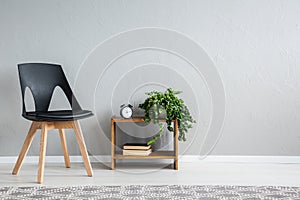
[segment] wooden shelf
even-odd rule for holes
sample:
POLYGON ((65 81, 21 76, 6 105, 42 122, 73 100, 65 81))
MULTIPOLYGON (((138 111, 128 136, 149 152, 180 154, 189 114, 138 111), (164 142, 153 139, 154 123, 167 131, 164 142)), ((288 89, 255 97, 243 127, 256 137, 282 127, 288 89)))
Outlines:
POLYGON ((114 159, 174 159, 177 157, 174 155, 174 151, 155 151, 156 152, 152 152, 150 155, 146 156, 139 156, 127 155, 123 155, 122 152, 116 152, 114 156, 114 159))
MULTIPOLYGON (((121 123, 135 122, 139 123, 137 122, 145 122, 144 119, 144 117, 138 116, 127 119, 125 119, 121 117, 114 116, 111 120, 114 122, 121 123)), ((166 120, 164 119, 160 119, 157 121, 161 122, 165 122, 166 120)), ((171 120, 174 122, 177 120, 171 120)))
MULTIPOLYGON (((178 122, 175 118, 173 121, 174 131, 174 147, 173 151, 156 151, 147 156, 139 156, 127 155, 123 155, 122 152, 117 152, 116 149, 116 143, 115 145, 116 139, 116 124, 119 123, 144 123, 144 117, 134 117, 129 119, 125 119, 121 117, 112 116, 111 121, 111 169, 114 170, 115 168, 115 161, 121 159, 173 159, 174 161, 174 169, 178 171, 178 122)), ((167 120, 163 119, 159 119, 160 122, 164 122, 167 120)))

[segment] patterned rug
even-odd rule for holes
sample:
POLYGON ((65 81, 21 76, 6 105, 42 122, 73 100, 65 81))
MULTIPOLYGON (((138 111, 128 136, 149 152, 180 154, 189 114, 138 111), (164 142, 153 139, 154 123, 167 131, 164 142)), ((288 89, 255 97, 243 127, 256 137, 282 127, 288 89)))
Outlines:
POLYGON ((239 199, 248 200, 271 199, 296 199, 300 200, 300 187, 290 187, 268 186, 224 186, 220 185, 216 186, 203 185, 130 185, 126 186, 85 186, 63 187, 4 187, 0 188, 0 199, 44 199, 57 199, 61 200, 66 199, 70 200, 77 199, 109 199, 113 200, 122 199, 134 199, 138 200, 143 199, 151 199, 155 200, 160 199, 166 200, 167 199, 201 199, 205 200, 226 199, 239 199))

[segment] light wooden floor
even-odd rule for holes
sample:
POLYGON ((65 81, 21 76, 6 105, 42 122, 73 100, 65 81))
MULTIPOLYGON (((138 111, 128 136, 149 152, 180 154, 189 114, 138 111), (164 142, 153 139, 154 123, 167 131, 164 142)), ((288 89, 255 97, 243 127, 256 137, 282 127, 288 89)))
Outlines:
MULTIPOLYGON (((300 164, 249 164, 209 163, 180 163, 178 171, 173 170, 170 166, 136 163, 119 163, 114 171, 110 170, 107 166, 97 163, 93 163, 94 177, 87 177, 83 164, 77 163, 71 164, 71 168, 68 169, 64 167, 64 163, 46 163, 44 181, 43 185, 52 186, 90 185, 106 185, 151 184, 205 184, 214 185, 218 184, 233 185, 271 185, 294 186, 300 186, 300 164)), ((33 185, 37 186, 36 181, 38 164, 24 164, 18 175, 11 175, 13 164, 0 164, 0 186, 26 186, 33 185)))

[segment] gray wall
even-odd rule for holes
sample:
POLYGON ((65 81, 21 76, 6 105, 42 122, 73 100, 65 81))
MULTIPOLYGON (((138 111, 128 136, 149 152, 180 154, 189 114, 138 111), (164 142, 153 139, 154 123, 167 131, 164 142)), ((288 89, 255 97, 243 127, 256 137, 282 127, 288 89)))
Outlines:
MULTIPOLYGON (((0 0, 0 7, 0 112, 0 156, 17 156, 29 127, 30 122, 21 118, 21 99, 16 64, 23 62, 50 62, 62 64, 69 81, 74 88, 77 97, 84 108, 91 109, 96 114, 94 118, 81 121, 89 152, 93 155, 109 154, 110 116, 118 113, 118 106, 129 101, 136 106, 145 98, 144 92, 154 89, 163 90, 166 86, 185 91, 181 96, 185 100, 197 122, 193 129, 189 132, 187 143, 180 142, 180 154, 247 155, 277 155, 300 156, 299 120, 300 96, 299 90, 300 62, 300 1, 123 1, 26 1, 0 0), (183 59, 170 52, 144 48, 127 54, 108 64, 121 51, 137 42, 151 42, 161 44, 160 39, 170 49, 174 48, 179 51, 186 48, 186 56, 200 59, 195 68, 183 59), (217 82, 222 79, 227 102, 219 99, 219 105, 211 99, 223 93, 212 89, 210 83, 217 82), (223 128, 220 132, 213 124, 215 120, 223 120, 223 116, 213 112, 226 109, 223 128), (163 32, 157 35, 144 27, 155 27, 163 32), (181 39, 185 45, 177 46, 181 39), (199 74, 195 73, 194 69, 200 70, 199 74)), ((146 141, 147 132, 154 133, 157 129, 154 125, 143 127, 134 124, 119 126, 118 130, 146 141)), ((48 141, 48 155, 61 155, 61 151, 58 134, 51 130, 48 141)), ((58 89, 55 93, 51 108, 63 108, 67 106, 64 97, 58 89)), ((68 131, 67 138, 71 154, 76 156, 79 152, 72 132, 68 131)), ((170 134, 166 134, 157 145, 168 149, 171 145, 170 134)), ((39 145, 37 136, 29 152, 30 155, 38 155, 39 145)), ((32 108, 32 101, 28 95, 28 107, 32 108)))

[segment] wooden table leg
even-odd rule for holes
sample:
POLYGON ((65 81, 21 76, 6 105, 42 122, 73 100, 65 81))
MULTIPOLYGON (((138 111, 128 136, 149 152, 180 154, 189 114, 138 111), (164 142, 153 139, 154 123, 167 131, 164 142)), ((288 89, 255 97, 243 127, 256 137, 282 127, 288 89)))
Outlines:
POLYGON ((115 155, 115 123, 113 119, 111 119, 111 170, 114 170, 115 168, 115 157, 114 159, 115 155))
POLYGON ((174 148, 175 154, 174 165, 174 169, 177 170, 178 170, 178 120, 176 119, 174 123, 174 148))

